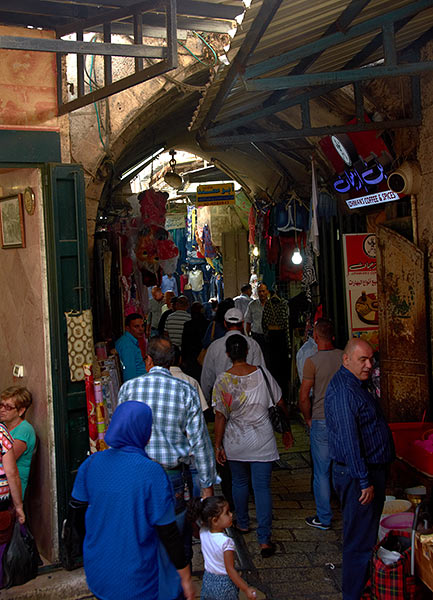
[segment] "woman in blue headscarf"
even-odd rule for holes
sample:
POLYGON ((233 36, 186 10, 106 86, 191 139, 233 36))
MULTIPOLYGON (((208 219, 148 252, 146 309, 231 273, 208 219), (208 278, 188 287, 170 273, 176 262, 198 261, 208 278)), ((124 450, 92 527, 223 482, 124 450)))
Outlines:
POLYGON ((161 539, 179 574, 183 591, 187 600, 193 600, 195 592, 191 579, 191 572, 184 555, 182 542, 176 526, 173 495, 170 483, 162 467, 148 458, 144 449, 150 438, 152 423, 152 411, 145 403, 130 401, 119 405, 114 413, 105 437, 109 449, 92 455, 83 462, 78 471, 72 493, 73 500, 88 503, 85 517, 86 531, 83 548, 84 566, 89 589, 99 600, 158 600, 158 546, 161 539))

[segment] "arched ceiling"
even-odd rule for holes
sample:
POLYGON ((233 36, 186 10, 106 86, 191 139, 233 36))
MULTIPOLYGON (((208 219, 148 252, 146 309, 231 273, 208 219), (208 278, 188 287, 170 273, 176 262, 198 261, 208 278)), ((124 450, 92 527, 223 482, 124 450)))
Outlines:
MULTIPOLYGON (((164 146, 187 150, 213 162, 240 182, 252 198, 263 193, 276 200, 293 187, 308 195, 310 160, 314 152, 320 176, 326 179, 331 172, 330 164, 318 145, 320 139, 328 134, 368 129, 391 136, 400 128, 416 128, 421 122, 420 75, 432 69, 433 61, 420 61, 419 49, 433 39, 433 0, 253 0, 227 52, 227 64, 215 70, 210 78, 207 67, 199 68, 184 82, 197 86, 206 87, 205 91, 171 88, 142 110, 126 148, 115 155, 112 183, 118 182, 119 175, 164 146), (382 93, 393 86, 381 85, 382 81, 397 82, 395 97, 392 101, 382 93)), ((122 11, 136 7, 145 8, 148 3, 129 0, 92 0, 3 1, 0 10, 0 22, 22 24, 32 18, 37 27, 43 19, 58 31, 72 30, 87 18, 93 23, 101 10, 122 11), (54 6, 59 9, 57 17, 53 10, 54 6)), ((200 11, 208 16, 201 21, 203 30, 229 23, 241 4, 239 0, 218 1, 178 0, 177 24, 187 27, 200 11)), ((111 18, 117 27, 132 26, 132 20, 111 18)))

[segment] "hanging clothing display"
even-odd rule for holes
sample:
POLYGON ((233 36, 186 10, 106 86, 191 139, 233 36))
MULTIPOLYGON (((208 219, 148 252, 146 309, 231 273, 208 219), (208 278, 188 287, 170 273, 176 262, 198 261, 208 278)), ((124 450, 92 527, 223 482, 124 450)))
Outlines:
POLYGON ((206 223, 203 228, 202 238, 204 246, 204 254, 206 258, 212 258, 216 256, 216 251, 214 246, 212 242, 210 230, 208 225, 206 223))
POLYGON ((312 247, 310 243, 307 243, 305 250, 305 254, 303 262, 302 281, 302 286, 305 292, 307 298, 310 303, 312 300, 312 296, 311 287, 316 281, 316 276, 314 264, 314 257, 312 247))
POLYGON ((71 381, 82 381, 85 379, 84 368, 84 364, 93 362, 94 347, 93 340, 93 334, 92 313, 90 309, 86 309, 80 313, 73 312, 65 313, 67 328, 68 350, 68 355, 70 375, 71 381))

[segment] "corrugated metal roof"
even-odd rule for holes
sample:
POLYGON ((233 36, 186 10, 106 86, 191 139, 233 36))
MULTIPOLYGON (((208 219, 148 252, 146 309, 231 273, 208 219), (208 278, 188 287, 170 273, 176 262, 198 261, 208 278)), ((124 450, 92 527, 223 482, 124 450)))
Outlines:
MULTIPOLYGON (((339 19, 343 12, 356 3, 345 0, 283 0, 277 12, 254 50, 249 57, 246 66, 251 66, 318 40, 325 35, 327 29, 339 19)), ((340 71, 349 60, 357 56, 381 31, 380 26, 377 29, 324 50, 305 73, 340 71)), ((221 122, 260 108, 273 92, 246 91, 243 80, 238 78, 227 96, 213 122, 221 122)), ((433 0, 430 7, 399 24, 395 36, 396 51, 400 51, 416 41, 432 27, 433 19, 433 0)), ((194 114, 190 128, 197 129, 201 127, 230 68, 229 66, 221 66, 204 93, 194 114)), ((370 0, 350 23, 349 28, 411 4, 406 0, 370 0)), ((231 63, 237 54, 253 24, 256 17, 265 1, 253 0, 251 7, 246 10, 244 19, 232 41, 228 56, 231 63)), ((296 59, 266 73, 263 77, 276 77, 287 76, 300 61, 296 59)), ((364 61, 364 65, 384 58, 383 46, 379 45, 364 61)))

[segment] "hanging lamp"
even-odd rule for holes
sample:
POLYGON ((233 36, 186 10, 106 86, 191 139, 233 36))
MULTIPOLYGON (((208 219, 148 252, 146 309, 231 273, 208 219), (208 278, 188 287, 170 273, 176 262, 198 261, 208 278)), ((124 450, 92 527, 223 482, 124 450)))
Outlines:
POLYGON ((183 184, 182 177, 175 172, 176 161, 174 157, 176 152, 173 148, 169 152, 172 158, 169 162, 170 168, 171 166, 171 171, 167 171, 164 175, 164 181, 171 187, 175 189, 179 189, 183 184))

